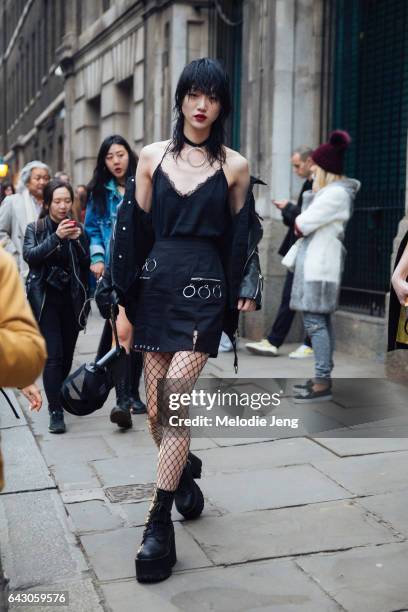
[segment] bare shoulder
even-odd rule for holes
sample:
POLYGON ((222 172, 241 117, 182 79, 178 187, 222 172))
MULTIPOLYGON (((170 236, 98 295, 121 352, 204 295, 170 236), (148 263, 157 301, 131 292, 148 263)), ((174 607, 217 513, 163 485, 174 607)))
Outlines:
POLYGON ((249 178, 249 165, 247 159, 235 150, 225 147, 226 155, 226 159, 225 166, 231 179, 231 183, 247 182, 249 178))
POLYGON ((165 141, 161 141, 152 143, 143 147, 141 150, 139 158, 147 160, 148 159, 155 159, 158 155, 163 154, 166 148, 170 144, 170 139, 165 141))

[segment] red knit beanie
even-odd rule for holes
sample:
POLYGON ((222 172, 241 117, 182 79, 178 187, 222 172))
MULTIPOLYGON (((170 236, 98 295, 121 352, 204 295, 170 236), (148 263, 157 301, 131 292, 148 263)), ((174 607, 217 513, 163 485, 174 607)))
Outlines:
POLYGON ((337 175, 342 175, 344 167, 344 158, 346 150, 351 141, 351 137, 346 131, 336 130, 330 134, 329 142, 321 145, 312 152, 311 156, 314 162, 324 170, 337 175))

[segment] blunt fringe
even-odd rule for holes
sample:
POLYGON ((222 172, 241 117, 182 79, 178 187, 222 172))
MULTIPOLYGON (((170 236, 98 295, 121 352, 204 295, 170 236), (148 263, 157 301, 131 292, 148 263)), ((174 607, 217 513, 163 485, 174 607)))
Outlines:
POLYGON ((218 61, 207 57, 191 61, 183 70, 178 82, 175 94, 175 125, 169 150, 178 157, 184 144, 184 116, 182 112, 182 106, 185 96, 194 91, 199 91, 208 96, 215 96, 220 103, 221 108, 220 113, 216 120, 212 125, 210 135, 206 147, 211 165, 217 161, 224 164, 226 157, 224 145, 225 138, 224 123, 231 111, 231 99, 229 87, 229 79, 227 73, 218 61))

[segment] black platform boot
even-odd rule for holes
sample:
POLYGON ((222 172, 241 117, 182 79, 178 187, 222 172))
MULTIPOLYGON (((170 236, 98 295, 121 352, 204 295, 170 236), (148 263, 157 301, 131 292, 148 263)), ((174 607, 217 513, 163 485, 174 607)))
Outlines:
POLYGON ((114 382, 116 393, 116 405, 112 410, 110 416, 111 423, 116 423, 120 428, 127 429, 132 427, 132 420, 130 412, 129 397, 129 366, 130 356, 123 352, 111 365, 111 374, 114 382))
POLYGON ((188 456, 187 462, 180 479, 178 487, 175 493, 175 505, 179 513, 186 519, 194 519, 200 516, 204 507, 204 498, 201 490, 194 480, 201 477, 201 471, 202 461, 196 456, 190 452, 188 456))
POLYGON ((171 512, 174 496, 174 492, 156 489, 155 495, 147 520, 141 544, 135 560, 136 568, 136 577, 139 582, 145 582, 149 583, 162 581, 169 577, 177 560, 176 554, 174 528, 171 518, 171 512))
POLYGON ((63 410, 62 408, 55 410, 49 410, 50 418, 49 428, 49 432, 56 434, 65 433, 66 429, 63 410))
POLYGON ((132 414, 143 414, 147 413, 145 404, 141 401, 139 393, 139 387, 143 366, 142 354, 139 352, 131 351, 130 355, 129 366, 130 370, 129 374, 130 384, 130 392, 129 396, 130 406, 130 410, 132 414))

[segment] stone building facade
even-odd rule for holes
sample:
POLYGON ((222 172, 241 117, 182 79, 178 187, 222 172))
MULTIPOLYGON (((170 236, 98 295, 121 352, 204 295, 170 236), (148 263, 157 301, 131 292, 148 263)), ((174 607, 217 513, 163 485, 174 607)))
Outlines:
MULTIPOLYGON (((361 56, 371 56, 382 40, 363 8, 368 3, 343 0, 66 0, 4 0, 0 2, 1 35, 0 96, 0 153, 6 156, 15 172, 31 157, 39 157, 51 164, 54 171, 65 168, 77 184, 90 180, 100 142, 109 133, 120 132, 139 151, 144 144, 169 137, 171 131, 173 98, 178 77, 184 65, 193 58, 208 55, 221 59, 230 73, 235 108, 228 124, 229 143, 248 157, 252 173, 264 179, 268 186, 256 189, 257 207, 265 222, 261 256, 265 278, 265 307, 261 314, 247 315, 242 332, 253 337, 262 337, 272 321, 278 305, 284 273, 277 252, 285 231, 278 213, 270 203, 272 198, 296 197, 300 184, 291 171, 289 160, 292 149, 301 144, 318 145, 333 126, 356 130, 363 111, 355 100, 362 92, 347 91, 347 71, 361 64, 361 56), (343 39, 348 30, 354 35, 351 41, 343 39), (368 53, 357 45, 372 44, 368 53), (355 49, 355 56, 349 57, 344 49, 355 49)), ((379 356, 384 346, 384 309, 371 306, 385 297, 385 282, 382 292, 356 281, 352 296, 336 316, 340 347, 379 356), (360 295, 369 306, 360 307, 360 295)), ((407 16, 407 3, 402 0, 377 0, 375 22, 387 18, 392 37, 400 36, 402 47, 408 40, 398 28, 407 16)), ((384 249, 378 238, 378 228, 387 211, 376 205, 367 213, 374 230, 365 238, 375 244, 365 259, 369 262, 378 257, 389 266, 392 237, 384 249)), ((405 187, 392 214, 387 236, 394 236, 405 211, 401 198, 405 198, 405 187)), ((408 106, 408 75, 398 76, 405 84, 400 93, 401 129, 406 131, 405 111, 408 106)), ((359 133, 353 149, 352 160, 363 157, 359 147, 367 136, 359 133)), ((290 339, 301 339, 300 323, 294 327, 290 339)), ((356 230, 367 225, 363 206, 356 230)), ((365 79, 356 73, 355 88, 365 79)), ((356 162, 351 171, 359 172, 361 164, 356 162)), ((406 159, 406 141, 400 152, 406 159)), ((384 37, 384 49, 391 47, 384 37)), ((373 160, 373 177, 377 170, 373 160)))

